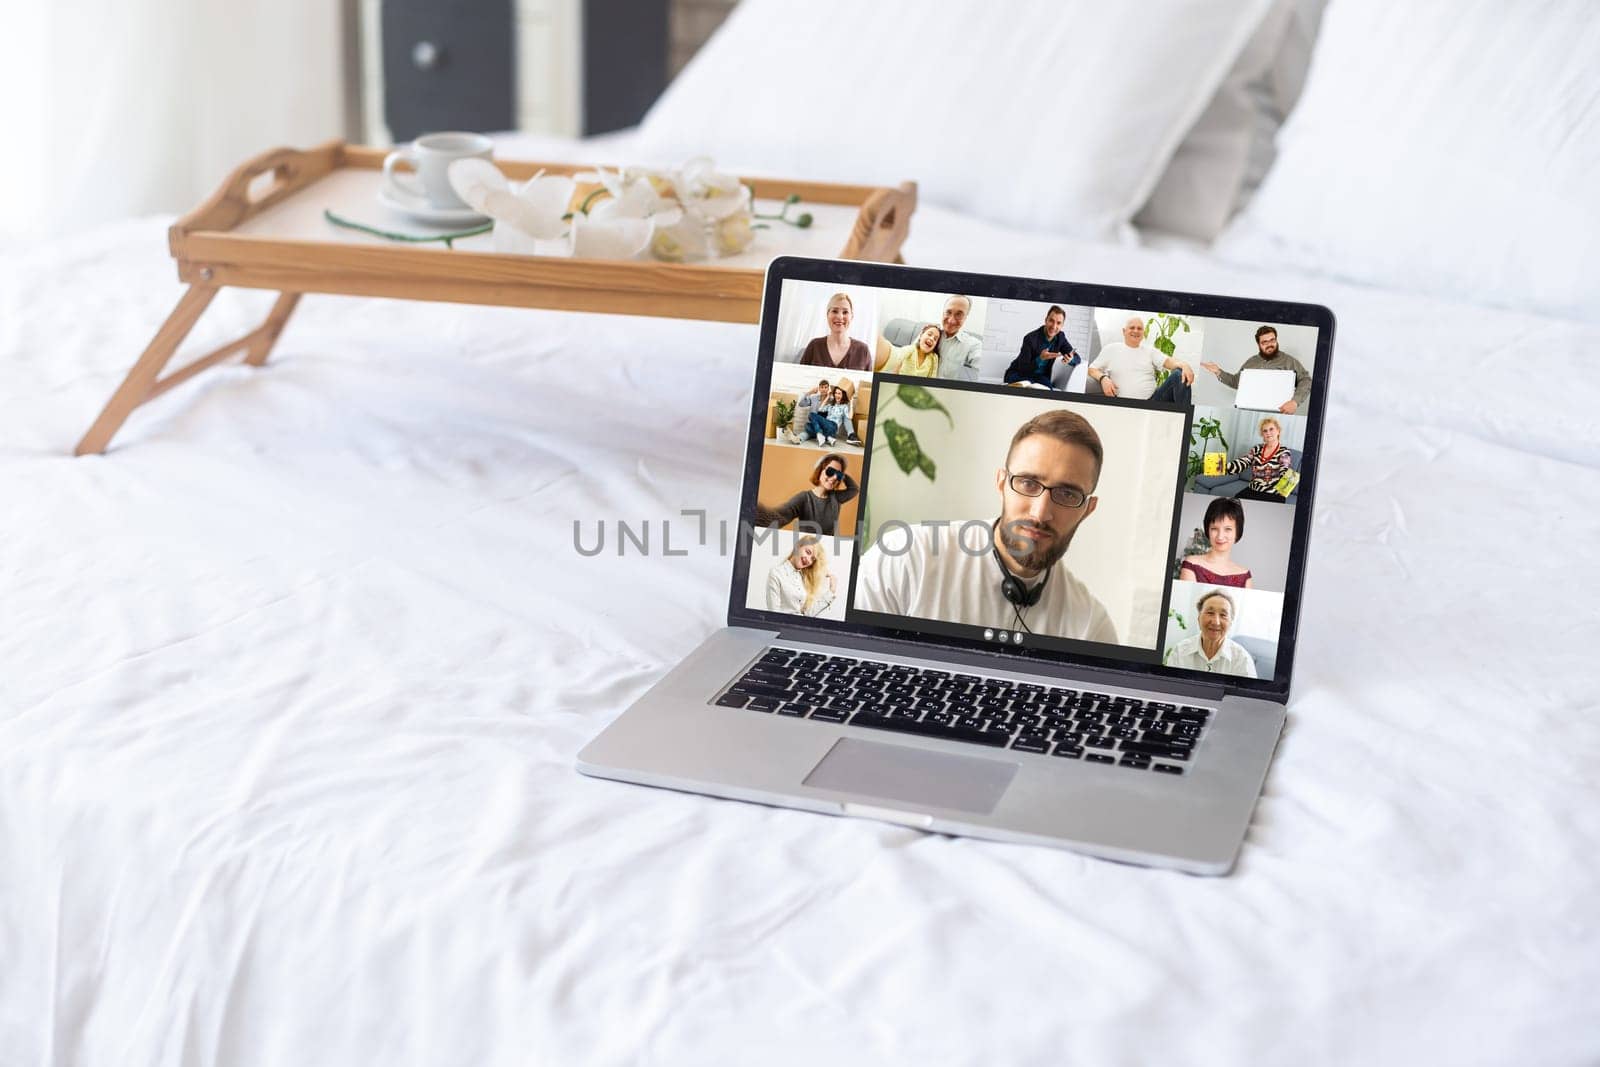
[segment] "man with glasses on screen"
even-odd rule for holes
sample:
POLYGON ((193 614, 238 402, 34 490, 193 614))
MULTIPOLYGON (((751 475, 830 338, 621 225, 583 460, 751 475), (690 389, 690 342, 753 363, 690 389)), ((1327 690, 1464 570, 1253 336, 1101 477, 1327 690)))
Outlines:
POLYGON ((1000 504, 1000 517, 989 524, 977 519, 964 523, 886 524, 876 543, 861 556, 854 608, 1003 630, 1116 644, 1117 631, 1102 603, 1071 572, 1063 560, 1079 526, 1095 511, 1099 499, 1094 495, 1104 458, 1102 440, 1086 419, 1074 412, 1056 409, 1028 420, 1014 433, 1003 465, 994 476, 1000 504))

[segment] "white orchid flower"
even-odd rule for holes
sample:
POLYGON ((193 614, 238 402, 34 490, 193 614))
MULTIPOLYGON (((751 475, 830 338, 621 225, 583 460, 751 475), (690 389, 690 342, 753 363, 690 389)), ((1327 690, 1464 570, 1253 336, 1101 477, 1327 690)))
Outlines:
POLYGON ((663 186, 669 192, 672 186, 646 171, 608 172, 602 167, 593 172, 583 172, 575 176, 578 181, 599 183, 610 196, 597 202, 587 213, 591 219, 650 219, 659 225, 667 226, 677 222, 683 211, 674 200, 662 195, 663 186))
POLYGON ((579 214, 573 215, 571 231, 571 255, 588 258, 629 259, 636 256, 650 246, 655 228, 655 220, 623 217, 599 218, 579 214))
POLYGON ((470 207, 494 220, 493 246, 496 251, 526 254, 570 254, 569 228, 565 219, 575 186, 573 179, 568 176, 537 174, 526 182, 510 183, 501 171, 487 160, 473 158, 454 161, 447 171, 453 189, 470 207))
POLYGON ((707 226, 703 220, 690 214, 683 214, 679 221, 670 226, 658 227, 650 242, 651 253, 657 258, 669 262, 680 262, 708 258, 711 248, 711 241, 707 226))
POLYGON ((509 182, 493 163, 480 159, 458 160, 448 169, 452 187, 470 207, 494 220, 493 247, 497 252, 618 259, 634 258, 647 249, 657 258, 677 262, 741 253, 755 239, 751 191, 734 176, 718 172, 710 158, 694 158, 677 171, 665 172, 636 168, 609 172, 603 168, 569 177, 539 173, 525 183, 509 182), (599 184, 608 195, 571 209, 578 182, 599 184))
POLYGON ((712 223, 750 207, 750 190, 734 176, 716 171, 713 161, 704 157, 698 157, 688 162, 672 176, 674 190, 686 210, 712 223))

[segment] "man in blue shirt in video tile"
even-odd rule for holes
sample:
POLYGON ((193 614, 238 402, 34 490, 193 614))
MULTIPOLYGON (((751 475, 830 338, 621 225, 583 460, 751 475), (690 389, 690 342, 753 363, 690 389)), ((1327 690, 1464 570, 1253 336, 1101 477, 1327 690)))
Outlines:
POLYGON ((1053 305, 1047 311, 1043 325, 1024 335, 1018 355, 1005 372, 1004 379, 1005 384, 1024 384, 1044 388, 1052 388, 1052 374, 1059 359, 1066 368, 1076 367, 1081 360, 1064 332, 1065 311, 1059 306, 1053 305))

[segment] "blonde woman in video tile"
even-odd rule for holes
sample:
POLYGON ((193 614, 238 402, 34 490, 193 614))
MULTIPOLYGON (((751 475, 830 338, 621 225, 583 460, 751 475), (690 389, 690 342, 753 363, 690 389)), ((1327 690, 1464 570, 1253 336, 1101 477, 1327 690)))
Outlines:
POLYGON ((1253 678, 1257 677, 1254 661, 1246 650, 1228 637, 1237 616, 1233 597, 1220 589, 1205 593, 1196 605, 1198 633, 1175 644, 1163 659, 1167 666, 1253 678))
POLYGON ((898 347, 891 347, 888 359, 883 369, 887 373, 928 378, 938 377, 940 360, 938 347, 942 334, 941 326, 929 322, 920 329, 916 338, 912 343, 898 347))
POLYGON ((821 539, 815 535, 807 534, 798 538, 794 550, 770 572, 766 586, 766 610, 811 616, 821 615, 832 603, 837 593, 837 578, 828 570, 828 558, 821 539))
POLYGON ((850 337, 849 332, 854 313, 853 302, 847 293, 839 292, 830 296, 825 315, 828 334, 813 339, 804 347, 799 364, 858 371, 870 371, 872 367, 871 354, 864 342, 850 337))
POLYGON ((1210 546, 1206 553, 1184 557, 1179 572, 1179 580, 1240 588, 1254 588, 1252 572, 1231 560, 1231 552, 1235 544, 1243 538, 1245 525, 1244 507, 1237 499, 1218 497, 1207 506, 1203 520, 1210 546))
POLYGON ((1293 467, 1293 456, 1291 450, 1281 446, 1282 425, 1276 417, 1268 416, 1260 421, 1258 431, 1262 441, 1245 454, 1226 466, 1225 474, 1238 474, 1248 471, 1249 487, 1238 494, 1238 498, 1282 503, 1286 498, 1275 490, 1275 486, 1293 467))

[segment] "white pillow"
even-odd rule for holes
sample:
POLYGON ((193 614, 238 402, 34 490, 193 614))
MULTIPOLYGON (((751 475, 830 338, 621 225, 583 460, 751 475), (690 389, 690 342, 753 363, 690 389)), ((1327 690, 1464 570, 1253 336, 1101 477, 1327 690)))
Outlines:
POLYGON ((1600 321, 1600 53, 1600 16, 1593 0, 1506 3, 1501 0, 1333 0, 1323 19, 1305 92, 1279 138, 1278 159, 1250 206, 1220 239, 1216 250, 1224 257, 1257 266, 1290 266, 1358 281, 1600 321))
POLYGON ((942 3, 744 0, 644 118, 641 138, 659 155, 711 154, 725 166, 796 177, 886 183, 915 179, 923 199, 996 221, 1097 238, 1117 234, 1147 197, 1175 148, 1214 93, 1266 13, 1273 0, 1147 0, 1137 5, 1090 0, 947 0, 942 3))
POLYGON ((1137 226, 1191 237, 1208 243, 1215 239, 1247 196, 1258 187, 1273 157, 1272 140, 1299 96, 1323 0, 1276 0, 1193 128, 1188 132, 1143 208, 1134 219, 1137 226))

